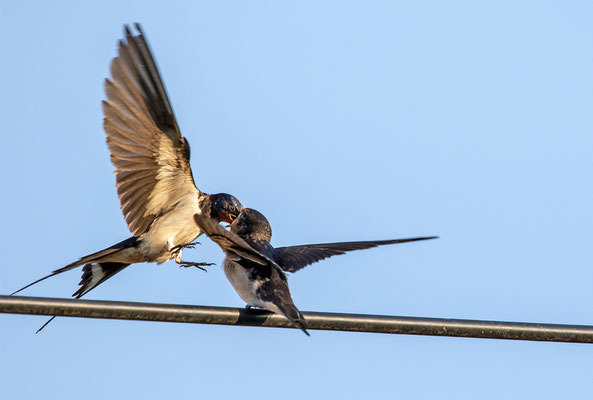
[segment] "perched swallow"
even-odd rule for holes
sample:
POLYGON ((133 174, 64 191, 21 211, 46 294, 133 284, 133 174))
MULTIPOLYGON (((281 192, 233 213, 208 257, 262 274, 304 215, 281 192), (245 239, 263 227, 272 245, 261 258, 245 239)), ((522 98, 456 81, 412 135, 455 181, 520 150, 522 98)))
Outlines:
POLYGON ((331 256, 344 254, 349 251, 366 249, 383 245, 433 239, 437 236, 390 240, 347 242, 303 245, 275 248, 270 244, 272 232, 268 220, 260 213, 254 209, 244 208, 236 219, 230 224, 230 232, 220 226, 218 222, 203 215, 196 214, 194 218, 201 230, 225 251, 224 269, 226 276, 241 298, 246 302, 248 307, 254 306, 267 309, 283 315, 308 335, 306 321, 298 309, 294 305, 284 271, 295 272, 306 266, 331 256))
POLYGON ((193 219, 194 214, 200 214, 218 221, 231 223, 243 208, 240 202, 231 195, 224 193, 210 195, 202 192, 196 187, 190 166, 190 150, 188 142, 181 134, 163 83, 148 44, 139 24, 135 24, 138 34, 134 35, 125 25, 125 40, 119 40, 118 55, 111 61, 111 79, 104 80, 107 101, 103 101, 104 127, 107 137, 107 143, 115 170, 116 186, 124 217, 133 236, 115 245, 84 257, 18 290, 14 294, 49 277, 84 265, 80 288, 72 297, 79 298, 131 264, 143 262, 163 263, 173 258, 177 264, 199 266, 211 264, 186 262, 181 259, 182 248, 191 247, 192 243, 202 232, 193 219))

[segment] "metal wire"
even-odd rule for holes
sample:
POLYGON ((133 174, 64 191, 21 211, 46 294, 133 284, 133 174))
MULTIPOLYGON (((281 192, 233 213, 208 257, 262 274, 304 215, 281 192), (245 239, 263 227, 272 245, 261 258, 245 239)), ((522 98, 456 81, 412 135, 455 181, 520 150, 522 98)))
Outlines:
MULTIPOLYGON (((593 326, 528 323, 449 319, 332 313, 303 312, 310 329, 378 333, 424 335, 499 339, 587 343, 593 343, 593 326)), ((67 299, 11 296, 0 296, 0 313, 47 315, 94 318, 154 321, 289 328, 295 327, 282 316, 264 311, 221 307, 198 306, 67 299)))

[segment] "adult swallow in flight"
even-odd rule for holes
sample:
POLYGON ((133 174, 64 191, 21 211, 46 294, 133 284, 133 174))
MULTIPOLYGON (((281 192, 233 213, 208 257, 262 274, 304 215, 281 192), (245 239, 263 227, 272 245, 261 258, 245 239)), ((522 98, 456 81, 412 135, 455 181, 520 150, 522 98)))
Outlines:
POLYGON ((79 298, 131 264, 143 262, 163 263, 173 258, 177 264, 199 266, 211 264, 186 262, 181 259, 182 248, 191 247, 192 243, 202 232, 193 219, 193 214, 200 214, 218 221, 231 223, 243 207, 234 196, 224 193, 210 195, 202 192, 195 185, 190 165, 190 150, 188 142, 181 134, 163 83, 147 42, 139 24, 135 24, 138 34, 133 35, 125 25, 125 40, 119 40, 118 55, 111 61, 111 79, 105 79, 106 101, 103 101, 104 127, 107 137, 107 143, 115 170, 116 186, 124 217, 133 236, 108 248, 81 258, 18 290, 14 294, 49 277, 83 265, 83 272, 79 290, 74 293, 73 297, 79 298))
POLYGON ((270 244, 271 236, 271 227, 266 217, 254 209, 244 208, 236 219, 231 223, 229 232, 215 221, 204 215, 194 215, 196 222, 202 231, 218 244, 225 253, 224 268, 226 276, 241 298, 246 302, 248 307, 254 306, 267 309, 283 315, 308 335, 306 322, 303 316, 293 303, 285 272, 295 272, 306 266, 331 256, 344 254, 349 251, 366 249, 383 245, 433 239, 437 236, 375 241, 366 241, 314 244, 275 248, 270 244))

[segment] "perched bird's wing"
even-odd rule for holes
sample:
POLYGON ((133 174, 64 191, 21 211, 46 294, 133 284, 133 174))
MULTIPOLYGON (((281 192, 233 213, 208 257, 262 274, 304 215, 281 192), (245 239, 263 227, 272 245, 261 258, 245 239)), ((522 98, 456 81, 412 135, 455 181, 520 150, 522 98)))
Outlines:
POLYGON ((436 235, 429 237, 420 237, 391 240, 373 241, 344 242, 338 243, 313 244, 276 248, 276 261, 284 271, 290 272, 294 272, 318 261, 337 255, 341 255, 350 251, 367 249, 383 245, 395 244, 416 241, 426 240, 438 238, 436 235))
POLYGON ((287 281, 286 276, 280 267, 272 260, 263 254, 256 250, 234 232, 228 231, 221 226, 214 220, 195 213, 194 218, 197 224, 206 235, 221 247, 221 248, 231 260, 244 266, 248 265, 264 275, 270 278, 262 283, 258 290, 262 300, 275 304, 279 311, 305 333, 309 336, 307 330, 308 326, 303 316, 293 303, 287 281))
POLYGON ((236 234, 225 229, 214 220, 199 214, 195 214, 194 218, 197 224, 206 235, 221 247, 230 259, 236 262, 240 262, 244 259, 256 264, 255 267, 259 266, 263 268, 275 268, 280 272, 282 272, 281 268, 272 260, 256 250, 240 237, 236 234))
POLYGON ((116 185, 124 217, 132 234, 137 236, 145 232, 154 219, 165 213, 177 204, 187 199, 186 204, 191 204, 200 193, 194 183, 189 161, 190 155, 189 145, 186 139, 182 137, 164 86, 149 47, 140 26, 136 23, 137 35, 132 35, 129 28, 125 27, 126 39, 119 42, 118 55, 111 62, 111 79, 106 79, 105 86, 107 100, 103 102, 104 124, 111 160, 115 167, 116 185))

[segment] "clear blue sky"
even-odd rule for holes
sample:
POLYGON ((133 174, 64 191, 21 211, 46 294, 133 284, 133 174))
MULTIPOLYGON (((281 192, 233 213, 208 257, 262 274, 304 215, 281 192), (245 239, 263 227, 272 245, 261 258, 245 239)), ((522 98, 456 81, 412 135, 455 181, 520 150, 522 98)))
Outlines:
MULTIPOLYGON (((593 324, 593 162, 593 30, 590 1, 408 2, 377 1, 223 2, 25 2, 0 3, 0 49, 2 144, 0 151, 2 227, 0 293, 6 294, 88 253, 130 236, 120 211, 102 125, 103 82, 125 23, 141 21, 152 45, 183 133, 192 145, 192 164, 198 187, 207 192, 227 191, 265 214, 273 226, 275 245, 390 238, 438 234, 441 240, 358 252, 321 262, 289 277, 295 304, 302 310, 580 324, 593 324)), ((0 397, 8 399, 203 398, 356 398, 395 395, 404 398, 592 398, 593 346, 583 345, 324 332, 312 331, 311 338, 292 330, 59 318, 40 335, 33 334, 46 317, 0 315, 0 397)), ((204 237, 202 247, 185 252, 188 259, 219 263, 208 274, 174 265, 144 264, 129 268, 91 293, 89 299, 232 306, 244 306, 220 270, 223 253, 204 237)), ((79 269, 26 290, 25 295, 68 297, 78 288, 79 269)))

